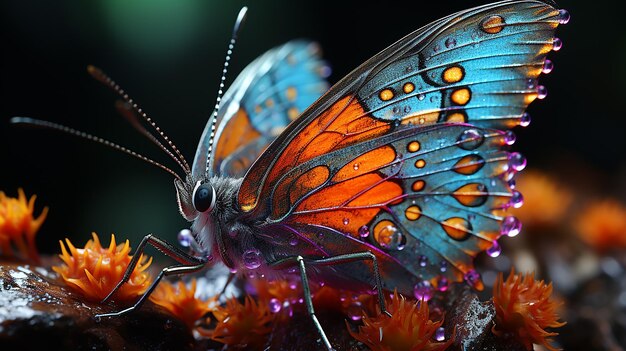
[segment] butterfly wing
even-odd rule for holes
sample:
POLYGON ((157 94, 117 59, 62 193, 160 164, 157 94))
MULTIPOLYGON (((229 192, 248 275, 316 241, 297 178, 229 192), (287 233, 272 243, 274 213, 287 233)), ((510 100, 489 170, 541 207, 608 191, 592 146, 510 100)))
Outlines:
MULTIPOLYGON (((317 44, 305 41, 293 41, 270 50, 248 65, 236 79, 223 97, 218 115, 218 120, 214 138, 215 142, 209 166, 210 175, 217 174, 234 177, 242 177, 251 164, 285 127, 328 88, 324 78, 328 75, 328 68, 320 58, 320 50, 317 44)), ((192 172, 194 176, 199 178, 204 176, 211 132, 210 122, 205 128, 197 149, 192 172)))
MULTIPOLYGON (((520 124, 525 107, 539 95, 535 82, 553 45, 554 32, 561 19, 559 11, 541 1, 502 1, 453 14, 418 30, 397 42, 356 69, 311 106, 272 143, 246 174, 238 194, 239 206, 249 217, 258 220, 260 233, 277 241, 301 242, 299 249, 284 248, 282 252, 323 257, 368 250, 378 255, 386 287, 397 287, 401 292, 410 293, 415 282, 443 286, 445 281, 468 280, 479 288, 481 283, 473 270, 472 258, 478 253, 490 247, 506 226, 516 226, 516 220, 504 216, 503 210, 520 198, 507 184, 512 170, 521 169, 524 161, 517 155, 504 151, 511 141, 510 134, 489 128, 507 129, 520 124)), ((363 282, 371 282, 371 269, 362 264, 330 267, 363 282)))

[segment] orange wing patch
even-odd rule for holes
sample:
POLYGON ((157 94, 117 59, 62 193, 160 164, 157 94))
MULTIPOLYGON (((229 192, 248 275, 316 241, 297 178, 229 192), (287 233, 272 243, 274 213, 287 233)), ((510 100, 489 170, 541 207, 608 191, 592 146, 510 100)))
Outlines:
MULTIPOLYGON (((378 120, 366 114, 360 103, 352 96, 348 96, 339 100, 307 125, 302 128, 281 153, 276 161, 272 166, 269 174, 261 192, 265 191, 288 170, 297 165, 334 150, 354 144, 384 134, 391 128, 390 123, 378 120)), ((254 209, 258 201, 258 195, 254 189, 259 185, 254 183, 261 180, 262 175, 245 178, 239 193, 239 201, 241 208, 245 211, 250 211, 254 209)))
POLYGON ((381 175, 374 173, 368 173, 324 188, 308 197, 296 207, 296 211, 300 213, 293 216, 293 221, 303 223, 314 223, 329 226, 358 238, 358 229, 367 224, 376 216, 383 206, 401 202, 402 188, 397 183, 384 180, 381 175))
POLYGON ((396 157, 396 152, 391 146, 384 146, 366 153, 358 157, 338 171, 333 178, 333 181, 338 182, 361 175, 368 173, 392 162, 396 157))
POLYGON ((240 141, 244 140, 248 142, 258 138, 261 134, 253 128, 248 115, 244 109, 239 109, 229 122, 228 121, 224 128, 225 131, 232 130, 237 130, 240 136, 236 138, 221 137, 218 141, 215 152, 215 164, 218 164, 235 151, 242 145, 240 141))
POLYGON ((281 182, 276 189, 274 199, 273 197, 272 216, 274 218, 279 218, 286 214, 296 202, 308 193, 321 185, 328 180, 329 174, 329 169, 325 166, 318 166, 309 170, 303 174, 294 174, 281 182))

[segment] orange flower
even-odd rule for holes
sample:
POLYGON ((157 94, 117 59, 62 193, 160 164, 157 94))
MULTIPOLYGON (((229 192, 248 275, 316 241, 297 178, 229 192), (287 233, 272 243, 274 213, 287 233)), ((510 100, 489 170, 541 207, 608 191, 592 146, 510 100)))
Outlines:
POLYGON ((40 215, 35 219, 33 215, 36 196, 35 194, 27 201, 24 191, 20 188, 18 191, 18 198, 11 198, 6 196, 4 192, 0 191, 0 254, 12 257, 14 253, 13 248, 14 246, 23 258, 27 258, 36 263, 39 263, 39 257, 35 243, 35 236, 40 227, 45 219, 49 209, 45 206, 40 215))
POLYGON ((500 273, 495 283, 493 293, 493 300, 496 310, 496 322, 493 330, 498 336, 504 332, 512 333, 531 351, 533 343, 543 345, 549 350, 553 351, 557 350, 550 344, 551 340, 548 338, 559 334, 552 332, 547 332, 545 328, 556 328, 562 326, 566 323, 558 321, 559 317, 555 311, 562 304, 551 299, 552 291, 552 284, 545 284, 543 280, 538 282, 534 278, 534 273, 527 275, 515 274, 513 268, 506 281, 502 281, 504 276, 500 273))
POLYGON ((207 301, 203 301, 195 297, 197 281, 192 279, 189 289, 182 281, 178 281, 176 286, 166 281, 162 281, 154 292, 150 295, 149 299, 154 303, 165 308, 182 321, 191 329, 193 329, 197 321, 213 309, 209 306, 216 300, 207 301))
POLYGON ((578 233, 582 240, 600 251, 605 251, 612 248, 626 248, 626 209, 623 204, 611 199, 602 201, 598 201, 587 206, 580 215, 575 225, 578 233))
POLYGON ((225 306, 221 307, 217 307, 213 314, 218 323, 213 331, 199 329, 200 334, 227 345, 237 347, 243 347, 247 349, 262 349, 267 340, 267 336, 272 329, 270 324, 273 320, 273 316, 270 312, 267 304, 260 304, 254 301, 250 296, 246 296, 243 306, 235 297, 227 300, 225 306))
MULTIPOLYGON (((93 239, 88 241, 83 249, 76 249, 68 238, 66 241, 69 253, 62 241, 59 241, 62 253, 59 257, 65 263, 52 269, 58 273, 69 287, 85 296, 89 300, 98 301, 107 296, 122 278, 132 256, 128 254, 131 250, 128 239, 124 244, 116 245, 115 236, 111 234, 111 241, 108 248, 103 248, 96 233, 92 233, 93 239)), ((144 293, 151 282, 149 273, 145 271, 152 262, 152 258, 148 259, 142 255, 128 282, 123 285, 114 296, 118 300, 131 300, 144 293)))
POLYGON ((521 173, 516 181, 517 185, 516 188, 524 195, 524 205, 518 209, 510 209, 511 213, 520 219, 526 227, 551 226, 560 224, 568 209, 573 199, 571 192, 561 186, 551 177, 539 171, 528 170, 521 173))
POLYGON ((388 309, 393 317, 389 317, 379 312, 376 317, 365 316, 362 321, 364 325, 359 327, 357 332, 353 332, 348 325, 350 334, 356 339, 365 344, 373 351, 417 351, 421 350, 434 351, 444 350, 452 344, 453 338, 443 342, 433 341, 433 337, 438 328, 443 324, 443 320, 434 322, 429 319, 429 308, 427 302, 409 302, 395 292, 388 309))

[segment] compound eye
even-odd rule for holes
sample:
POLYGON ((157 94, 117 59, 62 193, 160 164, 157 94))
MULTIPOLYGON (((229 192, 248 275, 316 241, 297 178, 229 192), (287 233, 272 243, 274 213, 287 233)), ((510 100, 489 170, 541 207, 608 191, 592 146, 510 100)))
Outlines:
POLYGON ((216 193, 214 187, 209 183, 204 183, 198 182, 196 185, 192 195, 194 208, 199 212, 205 212, 213 209, 215 205, 216 197, 216 193))

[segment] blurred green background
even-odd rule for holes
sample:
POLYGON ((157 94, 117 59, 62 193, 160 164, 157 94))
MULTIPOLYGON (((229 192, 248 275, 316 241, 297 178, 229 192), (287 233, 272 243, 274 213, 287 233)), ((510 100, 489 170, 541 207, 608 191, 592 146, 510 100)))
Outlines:
MULTIPOLYGON (((89 77, 84 68, 90 63, 106 71, 150 114, 191 160, 197 142, 214 102, 222 63, 234 20, 240 7, 248 4, 250 11, 235 52, 229 83, 248 62, 270 48, 295 38, 307 38, 319 41, 333 70, 330 82, 335 82, 364 61, 408 33, 440 17, 488 1, 416 1, 410 6, 398 1, 375 5, 360 1, 346 2, 295 1, 282 0, 264 1, 137 0, 133 1, 110 0, 106 1, 4 1, 0 3, 2 35, 0 125, 0 189, 15 197, 17 187, 23 187, 27 194, 38 194, 38 209, 45 204, 52 209, 37 239, 44 253, 58 252, 57 240, 68 236, 81 246, 94 230, 105 240, 111 232, 135 242, 148 232, 173 240, 177 232, 188 224, 178 215, 171 175, 137 160, 95 144, 53 132, 8 126, 8 119, 13 116, 29 116, 58 122, 107 138, 171 165, 155 147, 134 131, 114 110, 115 95, 89 77)), ((549 54, 556 66, 554 72, 540 79, 549 91, 547 99, 533 103, 529 110, 534 119, 529 128, 516 130, 518 142, 514 148, 527 156, 530 167, 547 169, 565 182, 580 184, 580 190, 626 197, 626 119, 623 108, 626 94, 626 31, 617 0, 561 1, 558 5, 569 10, 573 20, 556 33, 565 42, 562 51, 549 54)))

